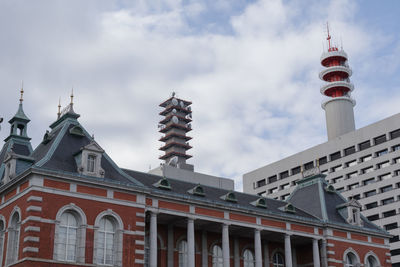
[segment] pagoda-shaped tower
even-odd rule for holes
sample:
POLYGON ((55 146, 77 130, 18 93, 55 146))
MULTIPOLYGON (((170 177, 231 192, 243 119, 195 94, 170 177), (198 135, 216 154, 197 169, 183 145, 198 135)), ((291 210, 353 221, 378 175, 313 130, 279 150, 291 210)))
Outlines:
POLYGON ((328 98, 322 102, 322 107, 325 111, 328 136, 328 141, 344 134, 355 130, 354 112, 353 108, 356 102, 351 96, 354 86, 350 81, 349 77, 352 75, 352 70, 349 68, 347 55, 342 48, 340 50, 331 44, 331 38, 328 27, 328 34, 327 38, 328 44, 328 50, 321 55, 321 63, 324 68, 319 75, 320 79, 326 82, 321 88, 319 92, 328 98))
POLYGON ((160 149, 166 153, 158 158, 164 160, 166 164, 179 168, 193 171, 193 165, 187 164, 185 161, 193 156, 186 154, 186 151, 192 148, 188 142, 191 138, 185 134, 192 130, 190 122, 192 121, 192 113, 190 105, 193 104, 189 101, 183 100, 176 97, 174 92, 172 96, 160 104, 159 106, 165 109, 158 114, 164 117, 159 123, 159 132, 165 134, 158 140, 165 143, 160 149))

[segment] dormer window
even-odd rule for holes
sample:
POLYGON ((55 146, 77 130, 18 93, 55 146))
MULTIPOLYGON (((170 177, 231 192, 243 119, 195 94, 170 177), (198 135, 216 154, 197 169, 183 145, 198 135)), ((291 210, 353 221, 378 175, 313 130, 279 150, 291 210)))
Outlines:
POLYGON ((96 160, 96 156, 92 154, 89 154, 87 160, 87 172, 93 173, 95 172, 96 160))
POLYGON ((341 215, 345 218, 348 223, 354 225, 359 226, 363 226, 363 222, 361 218, 361 206, 359 202, 355 199, 351 199, 351 200, 336 207, 341 215))
POLYGON ((81 148, 81 151, 75 155, 75 160, 77 164, 78 168, 78 172, 84 175, 99 177, 104 177, 104 171, 101 167, 101 163, 102 155, 104 152, 98 144, 93 140, 86 146, 81 148))

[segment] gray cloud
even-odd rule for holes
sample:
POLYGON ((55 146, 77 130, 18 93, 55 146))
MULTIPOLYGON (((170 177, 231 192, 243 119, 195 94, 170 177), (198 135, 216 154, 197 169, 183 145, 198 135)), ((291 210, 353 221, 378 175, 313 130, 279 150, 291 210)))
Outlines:
MULTIPOLYGON (((34 145, 38 144, 48 125, 55 119, 58 101, 61 95, 63 105, 67 105, 70 88, 74 86, 76 101, 75 109, 82 115, 81 122, 120 166, 144 171, 159 164, 159 146, 157 128, 159 105, 174 90, 183 98, 192 100, 194 113, 192 151, 194 158, 190 160, 198 171, 234 178, 241 189, 241 175, 245 172, 324 141, 325 137, 325 122, 320 100, 318 73, 324 22, 328 16, 336 32, 342 33, 351 66, 355 69, 356 96, 375 108, 387 100, 383 97, 371 101, 364 95, 377 90, 362 82, 373 70, 373 62, 381 58, 376 52, 390 41, 384 39, 377 45, 372 45, 379 32, 372 34, 351 19, 357 7, 350 1, 334 1, 323 4, 309 0, 307 5, 313 12, 296 3, 275 0, 250 3, 245 9, 231 11, 224 1, 219 1, 219 9, 233 14, 227 22, 233 34, 199 30, 200 25, 192 25, 186 16, 200 16, 209 9, 209 4, 172 1, 47 1, 33 3, 29 1, 1 1, 0 6, 0 74, 1 81, 0 114, 9 119, 17 109, 19 81, 24 80, 26 91, 25 111, 32 120, 29 131, 34 145)), ((372 116, 361 123, 366 123, 395 112, 394 108, 383 105, 376 114, 359 104, 356 114, 372 116)), ((5 138, 9 128, 4 124, 0 135, 5 138)), ((219 29, 206 24, 204 29, 219 29)), ((397 92, 391 100, 400 99, 397 92)), ((385 91, 394 88, 380 88, 385 91)))

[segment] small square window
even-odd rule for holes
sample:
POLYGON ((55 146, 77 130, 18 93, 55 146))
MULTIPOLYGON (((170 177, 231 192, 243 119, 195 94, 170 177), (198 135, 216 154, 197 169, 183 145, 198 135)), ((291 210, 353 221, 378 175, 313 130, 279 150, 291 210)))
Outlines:
POLYGON ((371 160, 372 159, 372 155, 367 155, 365 156, 361 158, 360 157, 361 162, 365 162, 371 160))
POLYGON ((350 161, 346 163, 346 167, 351 167, 357 165, 357 160, 353 160, 351 161, 350 161))
POLYGON ((388 149, 386 149, 376 152, 376 156, 378 157, 382 156, 386 154, 388 154, 388 149))

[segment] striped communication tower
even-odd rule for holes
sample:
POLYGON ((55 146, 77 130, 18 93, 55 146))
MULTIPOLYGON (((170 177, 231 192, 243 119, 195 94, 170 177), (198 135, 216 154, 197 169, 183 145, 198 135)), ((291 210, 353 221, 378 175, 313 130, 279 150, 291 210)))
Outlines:
POLYGON ((326 83, 321 87, 320 91, 326 98, 322 103, 322 107, 325 111, 328 137, 328 141, 344 134, 355 130, 354 112, 353 109, 356 103, 354 99, 351 96, 354 86, 349 79, 352 74, 352 70, 349 68, 347 55, 342 48, 339 49, 331 43, 331 38, 328 25, 327 26, 327 38, 328 46, 327 51, 324 51, 321 57, 321 65, 324 67, 318 76, 326 83))
POLYGON ((165 134, 158 140, 164 143, 160 148, 161 151, 164 151, 164 155, 160 156, 159 158, 165 161, 165 164, 179 168, 193 171, 193 165, 187 164, 185 161, 193 156, 187 154, 186 151, 192 148, 188 142, 192 138, 186 135, 190 131, 192 130, 191 124, 192 118, 192 113, 191 106, 192 102, 177 98, 173 92, 172 96, 159 105, 163 110, 158 114, 164 117, 159 123, 159 132, 165 134))

